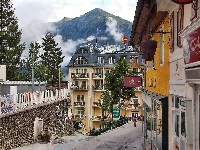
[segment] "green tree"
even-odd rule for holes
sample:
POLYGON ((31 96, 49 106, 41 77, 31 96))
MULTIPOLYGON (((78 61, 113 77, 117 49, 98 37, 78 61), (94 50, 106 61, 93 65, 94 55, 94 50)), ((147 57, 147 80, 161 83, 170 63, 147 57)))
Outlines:
MULTIPOLYGON (((54 82, 59 80, 59 72, 59 68, 61 68, 61 64, 63 61, 64 56, 62 56, 62 51, 60 47, 58 47, 58 43, 55 42, 53 34, 50 32, 49 31, 43 39, 42 46, 44 52, 41 56, 42 62, 42 64, 48 68, 49 72, 48 77, 49 81, 52 80, 54 82)), ((61 73, 61 78, 60 80, 62 80, 63 76, 61 73)))
POLYGON ((33 68, 34 76, 34 81, 40 81, 38 82, 46 81, 48 80, 48 76, 49 72, 48 68, 41 62, 39 51, 40 51, 41 46, 38 41, 34 41, 36 42, 31 42, 29 49, 28 57, 22 60, 21 67, 22 72, 21 79, 24 80, 32 80, 32 70, 33 68))
POLYGON ((124 77, 128 75, 129 65, 127 61, 124 57, 120 57, 115 66, 111 71, 110 73, 106 74, 106 78, 105 78, 107 90, 111 92, 111 93, 112 100, 111 105, 120 103, 120 99, 126 100, 130 100, 131 97, 135 96, 135 93, 134 88, 128 88, 123 86, 124 78, 124 77))
POLYGON ((111 112, 111 97, 108 90, 107 90, 102 93, 100 98, 102 99, 102 112, 103 116, 106 114, 104 112, 108 111, 106 112, 111 112))
POLYGON ((0 34, 0 40, 1 44, 0 49, 1 54, 0 55, 0 63, 4 65, 6 65, 7 69, 6 70, 7 80, 19 80, 20 74, 19 70, 20 70, 19 66, 22 53, 25 48, 25 44, 20 44, 21 36, 22 33, 20 29, 19 31, 18 25, 18 21, 14 13, 15 9, 13 7, 13 3, 12 5, 11 0, 1 0, 0 3, 0 27, 1 25, 0 34))

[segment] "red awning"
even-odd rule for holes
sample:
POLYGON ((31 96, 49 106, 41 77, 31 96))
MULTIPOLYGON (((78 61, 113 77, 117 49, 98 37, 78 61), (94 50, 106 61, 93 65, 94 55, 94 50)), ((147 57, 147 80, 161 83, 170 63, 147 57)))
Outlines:
POLYGON ((128 76, 124 78, 124 86, 127 87, 140 87, 142 84, 142 78, 139 76, 128 76))

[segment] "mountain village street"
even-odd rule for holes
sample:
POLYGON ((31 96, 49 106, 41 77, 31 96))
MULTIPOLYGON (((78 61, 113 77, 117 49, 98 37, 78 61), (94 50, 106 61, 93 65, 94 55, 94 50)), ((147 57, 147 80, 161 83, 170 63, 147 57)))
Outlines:
POLYGON ((140 150, 144 150, 143 145, 142 128, 142 124, 141 122, 137 122, 137 127, 134 127, 133 123, 132 121, 118 128, 112 130, 99 136, 90 136, 79 134, 75 136, 67 136, 62 138, 63 142, 59 144, 55 144, 55 142, 51 141, 50 143, 46 144, 40 144, 38 143, 26 146, 20 148, 16 148, 13 150, 111 150, 109 149, 116 150, 134 150, 132 149, 140 150))

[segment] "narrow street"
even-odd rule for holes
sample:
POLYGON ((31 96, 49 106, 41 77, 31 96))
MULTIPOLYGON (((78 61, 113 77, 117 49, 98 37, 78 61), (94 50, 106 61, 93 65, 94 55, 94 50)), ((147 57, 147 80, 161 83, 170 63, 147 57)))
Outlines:
POLYGON ((133 123, 131 122, 130 122, 120 127, 112 130, 99 136, 88 136, 86 135, 68 136, 62 138, 66 141, 65 142, 61 144, 54 144, 50 143, 46 144, 40 144, 38 143, 23 147, 19 148, 14 149, 16 150, 27 150, 29 149, 34 150, 38 149, 49 150, 112 150, 134 150, 132 149, 139 150, 143 150, 143 146, 142 145, 143 141, 142 134, 142 126, 141 122, 137 122, 137 127, 134 127, 133 123))

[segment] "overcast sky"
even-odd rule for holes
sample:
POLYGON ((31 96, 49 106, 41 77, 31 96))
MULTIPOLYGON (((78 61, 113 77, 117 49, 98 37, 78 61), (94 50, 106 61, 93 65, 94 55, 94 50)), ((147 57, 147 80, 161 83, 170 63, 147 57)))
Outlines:
MULTIPOLYGON (((52 31, 55 29, 54 26, 50 25, 47 26, 42 23, 47 22, 53 22, 61 20, 64 17, 74 18, 82 15, 95 8, 100 8, 112 14, 120 17, 129 21, 133 22, 136 5, 138 0, 13 0, 12 2, 15 9, 15 14, 18 19, 20 29, 22 29, 22 41, 29 45, 31 41, 39 41, 41 44, 42 37, 44 37, 46 33, 47 29, 51 29, 52 31)), ((57 35, 55 38, 57 42, 62 49, 65 56, 64 63, 61 65, 67 65, 70 59, 69 53, 74 51, 76 45, 82 43, 86 39, 78 39, 75 41, 69 40, 63 43, 61 35, 57 35)), ((120 40, 122 35, 116 27, 117 26, 116 21, 109 17, 107 24, 107 28, 105 32, 109 32, 118 42, 120 40)), ((95 38, 94 35, 89 35, 91 40, 95 38)), ((104 38, 106 37, 101 37, 104 38)))

